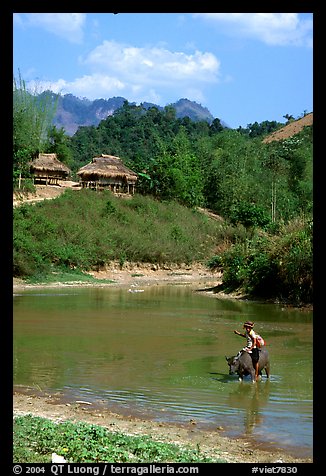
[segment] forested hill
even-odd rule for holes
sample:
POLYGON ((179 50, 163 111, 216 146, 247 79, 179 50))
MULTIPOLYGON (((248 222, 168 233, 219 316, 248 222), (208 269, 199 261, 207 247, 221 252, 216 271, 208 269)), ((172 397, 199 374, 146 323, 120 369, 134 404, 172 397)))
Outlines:
MULTIPOLYGON (((39 96, 51 95, 53 101, 57 101, 57 106, 54 118, 54 125, 59 128, 63 127, 67 135, 72 136, 80 126, 97 126, 101 120, 105 119, 109 116, 113 115, 115 111, 122 107, 125 101, 128 101, 123 97, 113 97, 109 99, 97 99, 92 101, 85 98, 79 98, 71 94, 59 95, 46 91, 39 96)), ((208 109, 197 103, 183 98, 174 103, 170 104, 176 111, 176 117, 179 118, 189 117, 192 121, 206 121, 211 124, 214 118, 208 109)), ((162 106, 152 103, 145 102, 141 104, 144 109, 148 109, 154 107, 161 111, 164 109, 162 106)), ((134 102, 129 104, 135 105, 134 102)))

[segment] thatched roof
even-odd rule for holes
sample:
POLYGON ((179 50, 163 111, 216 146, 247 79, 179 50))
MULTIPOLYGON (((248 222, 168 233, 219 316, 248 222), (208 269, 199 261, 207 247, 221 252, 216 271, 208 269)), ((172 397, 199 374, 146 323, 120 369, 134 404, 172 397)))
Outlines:
POLYGON ((67 176, 71 171, 67 166, 58 160, 55 153, 48 154, 40 153, 38 157, 30 162, 31 172, 44 172, 48 171, 53 172, 58 172, 67 176))
POLYGON ((129 182, 134 183, 138 180, 138 175, 134 172, 126 167, 122 162, 120 158, 110 155, 100 154, 102 156, 94 157, 91 162, 80 168, 77 173, 82 179, 86 179, 92 177, 97 177, 116 178, 120 179, 125 178, 129 182))

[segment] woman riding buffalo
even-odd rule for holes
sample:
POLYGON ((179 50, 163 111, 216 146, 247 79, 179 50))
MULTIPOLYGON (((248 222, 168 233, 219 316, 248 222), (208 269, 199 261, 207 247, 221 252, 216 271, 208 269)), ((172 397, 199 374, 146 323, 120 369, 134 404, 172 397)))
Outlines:
POLYGON ((241 357, 240 356, 242 352, 248 352, 251 356, 254 368, 255 368, 255 381, 259 380, 258 379, 259 371, 259 350, 257 344, 257 338, 255 333, 253 329, 254 325, 253 321, 246 321, 243 326, 245 333, 241 333, 234 329, 234 333, 243 337, 247 339, 247 343, 245 347, 238 353, 237 357, 241 357))

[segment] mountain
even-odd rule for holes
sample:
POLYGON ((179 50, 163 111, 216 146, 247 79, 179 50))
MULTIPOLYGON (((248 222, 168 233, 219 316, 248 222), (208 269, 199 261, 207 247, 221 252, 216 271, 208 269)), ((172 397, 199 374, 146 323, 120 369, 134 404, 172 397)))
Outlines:
POLYGON ((115 110, 119 109, 123 104, 126 98, 120 97, 114 97, 107 100, 105 99, 97 99, 93 101, 85 98, 79 98, 71 94, 67 94, 62 96, 58 96, 58 100, 56 112, 53 122, 55 126, 59 128, 63 127, 67 134, 71 136, 75 133, 80 126, 87 126, 98 125, 100 121, 113 114, 115 110))
POLYGON ((175 103, 171 104, 176 110, 176 118, 182 118, 188 116, 192 120, 196 122, 199 121, 206 121, 210 123, 214 120, 214 118, 208 109, 193 101, 188 100, 183 98, 184 99, 180 99, 175 103))
MULTIPOLYGON (((86 98, 79 98, 71 94, 61 96, 48 91, 41 93, 51 95, 52 100, 57 100, 57 107, 53 122, 58 128, 63 128, 68 135, 72 136, 80 126, 97 126, 101 120, 105 119, 112 114, 118 109, 122 107, 126 99, 122 97, 115 97, 108 99, 97 99, 92 101, 86 98)), ((210 125, 214 118, 207 108, 193 101, 184 98, 168 105, 175 108, 177 118, 183 118, 187 116, 194 121, 207 121, 210 125)), ((145 102, 140 105, 146 109, 153 107, 163 110, 163 107, 152 103, 145 102)))

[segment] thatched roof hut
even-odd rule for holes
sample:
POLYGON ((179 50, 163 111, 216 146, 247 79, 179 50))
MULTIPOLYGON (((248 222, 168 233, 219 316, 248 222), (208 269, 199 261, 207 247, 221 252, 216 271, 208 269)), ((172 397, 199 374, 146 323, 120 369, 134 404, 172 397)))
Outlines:
POLYGON ((58 160, 55 153, 47 154, 43 153, 39 153, 38 157, 30 162, 30 171, 34 176, 34 180, 44 181, 48 184, 57 184, 58 180, 66 180, 69 175, 70 175, 71 171, 67 166, 58 160))
POLYGON ((120 158, 110 155, 101 154, 101 156, 94 157, 90 163, 80 168, 77 174, 80 178, 82 187, 101 189, 107 188, 115 193, 120 192, 133 194, 135 191, 135 185, 139 176, 123 164, 120 158))

